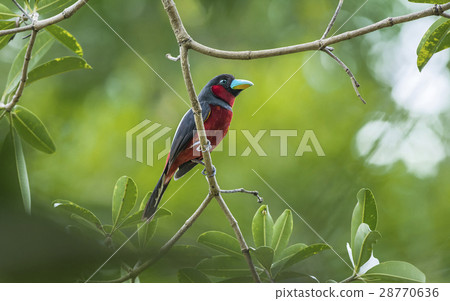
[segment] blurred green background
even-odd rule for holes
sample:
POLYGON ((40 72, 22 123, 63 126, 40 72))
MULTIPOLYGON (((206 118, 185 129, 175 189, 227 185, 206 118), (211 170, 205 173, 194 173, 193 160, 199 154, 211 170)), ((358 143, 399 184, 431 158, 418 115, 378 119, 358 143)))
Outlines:
MULTIPOLYGON (((374 255, 381 260, 402 260, 414 264, 425 273, 429 282, 450 282, 450 185, 449 134, 446 129, 450 126, 449 52, 440 52, 420 74, 415 64, 417 44, 435 17, 390 28, 334 45, 335 52, 351 69, 361 85, 360 91, 368 103, 364 106, 356 96, 346 73, 327 54, 309 52, 252 61, 227 61, 190 52, 191 68, 197 92, 214 76, 225 72, 252 81, 255 85, 241 94, 236 101, 231 129, 236 130, 237 156, 228 156, 229 139, 224 140, 224 151, 212 153, 219 183, 225 189, 243 187, 260 191, 274 218, 288 207, 256 174, 260 175, 296 211, 348 262, 345 244, 350 240, 350 221, 358 190, 363 187, 371 188, 377 200, 379 211, 379 230, 383 236, 376 246, 374 255), (313 151, 294 156, 305 130, 313 130, 325 153, 322 158, 313 151), (247 156, 240 156, 249 145, 241 130, 248 130, 254 135, 260 130, 267 130, 260 143, 268 156, 258 156, 254 150, 247 156), (288 139, 288 156, 280 156, 280 139, 269 135, 274 130, 298 130, 299 136, 288 139)), ((166 137, 173 136, 178 123, 188 107, 160 78, 161 76, 186 102, 188 98, 178 63, 167 60, 165 54, 177 55, 178 47, 160 0, 105 1, 95 0, 88 2, 116 32, 127 41, 158 74, 154 72, 87 6, 61 25, 77 37, 93 70, 72 72, 43 80, 26 88, 20 103, 38 115, 48 128, 57 146, 57 152, 52 155, 43 154, 24 144, 32 195, 32 217, 25 217, 10 150, 4 144, 0 165, 0 281, 76 281, 89 277, 109 255, 110 251, 82 235, 67 236, 65 226, 74 222, 51 209, 51 202, 56 199, 70 200, 92 210, 106 223, 110 222, 112 190, 117 179, 124 174, 133 177, 139 188, 139 199, 155 186, 166 159, 157 160, 153 167, 126 157, 126 132, 145 119, 173 129, 166 137)), ((264 49, 311 41, 321 36, 338 2, 325 0, 283 1, 270 0, 228 1, 189 0, 176 2, 185 25, 191 36, 208 46, 231 50, 264 49)), ((154 240, 155 246, 165 243, 194 211, 206 195, 207 183, 197 167, 196 174, 171 183, 162 201, 174 216, 161 220, 154 240)), ((428 6, 400 0, 369 1, 352 17, 363 1, 347 0, 331 33, 355 29, 385 18, 423 9, 428 6)), ((314 275, 323 282, 328 279, 343 280, 352 272, 333 252, 328 251, 297 266, 296 270, 314 275)), ((196 245, 197 235, 209 230, 218 230, 234 235, 218 205, 214 201, 178 243, 196 245)), ((259 205, 251 195, 226 195, 225 199, 237 219, 246 239, 252 245, 251 220, 259 205)), ((165 259, 141 275, 141 281, 176 282, 176 270, 187 263, 165 259)), ((0 52, 0 86, 4 85, 12 60, 25 42, 21 33, 0 52)), ((316 243, 321 241, 295 214, 292 242, 316 243)), ((63 46, 55 44, 46 59, 69 54, 63 46)), ((0 144, 9 131, 4 117, 0 122, 0 144)), ((164 138, 155 143, 155 151, 164 149, 164 138)), ((59 11, 50 9, 40 17, 47 17, 59 11)), ((2 4, 14 9, 11 1, 1 0, 2 4)), ((107 277, 108 267, 102 273, 107 277)))

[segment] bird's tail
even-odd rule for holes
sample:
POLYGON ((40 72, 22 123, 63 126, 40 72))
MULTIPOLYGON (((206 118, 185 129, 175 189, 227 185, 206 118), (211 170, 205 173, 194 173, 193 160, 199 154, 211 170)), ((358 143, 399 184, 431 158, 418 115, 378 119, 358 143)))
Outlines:
POLYGON ((145 220, 152 219, 154 214, 157 210, 157 207, 170 181, 170 179, 165 185, 164 183, 166 179, 166 169, 161 176, 154 189, 145 207, 142 219, 145 220))

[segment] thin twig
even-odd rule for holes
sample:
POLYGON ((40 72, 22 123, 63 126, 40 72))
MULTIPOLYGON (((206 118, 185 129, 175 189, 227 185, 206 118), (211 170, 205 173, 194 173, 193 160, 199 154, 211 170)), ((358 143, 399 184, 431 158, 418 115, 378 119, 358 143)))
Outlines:
POLYGON ((323 39, 322 40, 326 38, 334 24, 339 13, 342 7, 344 0, 339 0, 339 2, 334 14, 327 27, 321 39, 323 39))
POLYGON ((166 55, 166 59, 167 58, 170 60, 175 62, 180 60, 180 55, 176 56, 178 57, 174 57, 169 53, 167 53, 166 55))
POLYGON ((263 198, 260 196, 258 191, 250 191, 243 188, 238 188, 240 189, 226 190, 220 190, 221 193, 245 193, 254 195, 258 200, 258 203, 262 203, 263 202, 263 198))
POLYGON ((5 110, 7 111, 11 111, 14 106, 16 105, 20 98, 22 94, 27 80, 29 63, 31 59, 31 55, 32 51, 36 38, 37 34, 37 30, 33 30, 31 34, 31 37, 25 54, 24 63, 22 69, 22 74, 19 85, 11 101, 7 104, 6 103, 5 110))
POLYGON ((197 209, 186 221, 183 225, 160 249, 156 256, 140 264, 135 266, 129 273, 117 279, 112 280, 108 281, 103 281, 110 283, 119 283, 124 282, 130 279, 136 278, 139 274, 154 264, 168 252, 172 247, 181 237, 192 225, 195 221, 202 213, 208 205, 213 198, 213 195, 209 193, 202 203, 197 209))
POLYGON ((31 17, 30 16, 25 10, 25 9, 21 7, 21 6, 16 0, 12 0, 12 1, 19 9, 23 14, 24 16, 28 18, 28 20, 32 21, 31 17))
POLYGON ((32 24, 21 27, 10 29, 4 30, 0 30, 0 37, 6 35, 32 30, 39 30, 59 22, 70 17, 90 0, 79 0, 67 8, 66 8, 60 13, 49 18, 42 20, 38 20, 32 24))
POLYGON ((219 204, 222 210, 229 221, 231 226, 235 233, 236 237, 239 242, 241 250, 247 263, 249 267, 254 281, 257 282, 261 282, 259 275, 256 271, 256 269, 251 258, 248 245, 247 245, 240 229, 238 223, 231 212, 220 194, 215 196, 215 197, 219 204))
POLYGON ((326 53, 339 63, 339 65, 343 68, 350 78, 354 89, 356 94, 361 100, 365 105, 366 103, 366 102, 362 97, 358 89, 359 85, 360 86, 350 69, 335 55, 326 47, 321 50, 324 51, 326 53))

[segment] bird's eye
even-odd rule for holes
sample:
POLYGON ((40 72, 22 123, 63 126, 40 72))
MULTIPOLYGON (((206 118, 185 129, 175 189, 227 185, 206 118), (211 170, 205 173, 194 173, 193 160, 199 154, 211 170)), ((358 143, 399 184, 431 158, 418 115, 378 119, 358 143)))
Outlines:
POLYGON ((223 80, 220 80, 219 84, 226 84, 227 82, 227 80, 225 79, 221 79, 223 80))

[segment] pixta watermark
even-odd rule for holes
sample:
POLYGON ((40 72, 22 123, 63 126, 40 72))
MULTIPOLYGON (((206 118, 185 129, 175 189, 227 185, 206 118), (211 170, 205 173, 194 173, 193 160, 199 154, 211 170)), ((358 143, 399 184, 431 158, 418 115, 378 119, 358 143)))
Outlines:
MULTIPOLYGON (((226 152, 229 157, 248 157, 253 153, 259 156, 264 157, 268 156, 268 146, 272 150, 277 149, 277 155, 282 157, 293 156, 300 157, 307 153, 312 153, 319 157, 325 156, 325 153, 314 131, 312 130, 297 130, 293 129, 285 130, 270 130, 262 129, 255 132, 245 129, 239 130, 229 130, 224 141, 216 146, 217 142, 223 139, 223 131, 217 130, 205 130, 205 133, 210 141, 212 146, 215 146, 214 152, 226 152)), ((173 134, 169 134, 173 128, 163 126, 158 123, 154 123, 149 120, 145 120, 127 131, 126 136, 126 157, 148 165, 153 166, 155 161, 166 157, 169 153, 173 138, 173 134)), ((194 154, 200 155, 198 138, 191 147, 194 154)), ((192 133, 196 137, 196 131, 192 133)))

